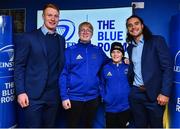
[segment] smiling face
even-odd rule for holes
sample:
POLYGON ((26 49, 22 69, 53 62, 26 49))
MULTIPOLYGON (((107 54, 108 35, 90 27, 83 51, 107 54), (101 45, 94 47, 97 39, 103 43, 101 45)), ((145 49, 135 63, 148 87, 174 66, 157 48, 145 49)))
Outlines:
POLYGON ((56 28, 57 24, 58 26, 59 17, 59 13, 56 9, 49 7, 45 9, 43 14, 44 24, 46 28, 50 31, 54 32, 56 28))
POLYGON ((121 51, 115 49, 115 50, 112 51, 111 56, 114 63, 120 63, 122 61, 123 55, 121 51))
POLYGON ((142 34, 144 26, 138 18, 132 17, 134 18, 130 18, 127 22, 127 28, 130 35, 137 41, 139 41, 141 36, 144 34, 142 34))
POLYGON ((93 31, 90 25, 88 24, 82 24, 84 25, 80 26, 79 31, 79 38, 81 42, 85 43, 89 43, 91 40, 93 33, 93 31))

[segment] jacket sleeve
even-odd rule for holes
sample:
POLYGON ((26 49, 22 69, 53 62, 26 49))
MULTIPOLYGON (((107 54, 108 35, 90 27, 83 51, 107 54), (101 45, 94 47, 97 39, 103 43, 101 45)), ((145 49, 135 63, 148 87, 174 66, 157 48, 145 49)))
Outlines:
POLYGON ((134 72, 133 68, 132 55, 131 56, 132 50, 132 46, 130 43, 127 49, 128 54, 129 58, 129 62, 130 62, 128 69, 128 75, 127 73, 128 79, 128 81, 131 87, 133 84, 134 78, 134 74, 133 70, 134 72))
POLYGON ((15 64, 14 75, 14 79, 16 90, 16 95, 18 95, 22 93, 23 93, 27 92, 25 90, 25 75, 26 65, 29 57, 29 53, 31 48, 30 49, 30 44, 28 38, 24 33, 23 35, 17 38, 18 37, 16 37, 18 41, 15 41, 15 58, 14 62, 15 64))
POLYGON ((105 93, 105 79, 104 74, 104 70, 103 67, 100 73, 100 95, 102 99, 102 101, 104 101, 105 93))
POLYGON ((163 37, 159 37, 158 40, 158 42, 156 42, 156 50, 157 50, 160 63, 160 68, 162 72, 162 83, 161 94, 165 95, 166 96, 170 96, 173 82, 173 62, 171 57, 170 52, 164 38, 163 37))
POLYGON ((101 47, 100 50, 103 58, 103 62, 102 66, 103 66, 108 63, 109 63, 110 59, 111 60, 102 49, 101 47))
POLYGON ((69 79, 68 81, 69 76, 70 64, 70 57, 71 59, 70 54, 70 50, 68 49, 66 49, 65 54, 65 62, 64 67, 60 75, 59 80, 59 85, 61 100, 63 101, 67 99, 69 99, 68 92, 68 83, 69 79))

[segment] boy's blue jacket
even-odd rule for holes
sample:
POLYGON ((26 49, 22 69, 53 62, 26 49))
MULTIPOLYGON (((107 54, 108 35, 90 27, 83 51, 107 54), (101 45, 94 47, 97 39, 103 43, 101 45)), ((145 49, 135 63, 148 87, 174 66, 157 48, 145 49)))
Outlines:
POLYGON ((127 72, 128 74, 128 65, 124 64, 124 63, 117 65, 118 64, 113 64, 113 62, 110 62, 104 66, 101 73, 101 85, 102 97, 104 101, 105 105, 106 112, 111 112, 115 113, 124 111, 128 109, 129 107, 128 97, 130 88, 128 81, 127 72))
POLYGON ((85 44, 79 41, 78 44, 77 44, 66 49, 65 54, 65 65, 61 74, 59 80, 60 93, 62 101, 68 99, 78 101, 86 101, 97 98, 98 97, 100 93, 99 89, 100 85, 100 77, 99 73, 100 69, 104 63, 108 60, 108 58, 101 48, 91 44, 90 42, 85 44))

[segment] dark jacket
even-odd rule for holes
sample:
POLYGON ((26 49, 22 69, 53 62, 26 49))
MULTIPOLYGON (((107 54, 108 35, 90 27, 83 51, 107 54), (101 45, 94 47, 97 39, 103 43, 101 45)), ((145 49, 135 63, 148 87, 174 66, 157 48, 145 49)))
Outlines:
MULTIPOLYGON (((171 91, 172 87, 173 79, 173 65, 172 60, 170 55, 169 50, 165 41, 163 37, 154 35, 150 40, 146 41, 144 41, 144 43, 141 60, 141 64, 142 68, 141 69, 143 81, 146 88, 146 92, 150 100, 155 101, 157 98, 158 94, 162 94, 166 96, 170 96, 171 91)), ((134 80, 134 75, 132 59, 132 48, 135 46, 132 44, 131 43, 128 47, 128 51, 130 62, 128 76, 130 84, 132 84, 134 80)))
MULTIPOLYGON (((34 99, 36 99, 40 97, 43 92, 44 88, 45 88, 48 76, 48 69, 49 71, 48 65, 47 52, 45 44, 45 37, 41 30, 42 29, 39 29, 33 32, 24 34, 20 40, 16 43, 15 56, 15 65, 14 78, 16 90, 16 94, 18 95, 22 93, 27 93, 28 97, 34 99)), ((62 36, 58 35, 60 47, 59 50, 59 65, 57 69, 57 71, 55 71, 55 78, 58 83, 58 77, 63 67, 64 62, 64 58, 65 40, 62 36)))

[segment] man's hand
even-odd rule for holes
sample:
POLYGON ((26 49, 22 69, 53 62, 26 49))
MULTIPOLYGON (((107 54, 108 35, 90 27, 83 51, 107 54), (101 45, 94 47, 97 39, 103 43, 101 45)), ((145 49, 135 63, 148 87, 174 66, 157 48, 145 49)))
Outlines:
POLYGON ((17 100, 21 107, 24 108, 28 106, 29 106, 29 101, 28 97, 26 93, 21 93, 23 94, 19 94, 17 97, 17 100))
POLYGON ((65 110, 72 108, 71 107, 71 103, 69 99, 62 101, 62 105, 65 110))
POLYGON ((165 96, 166 95, 159 94, 157 98, 158 104, 162 106, 166 105, 169 101, 169 97, 165 96))

